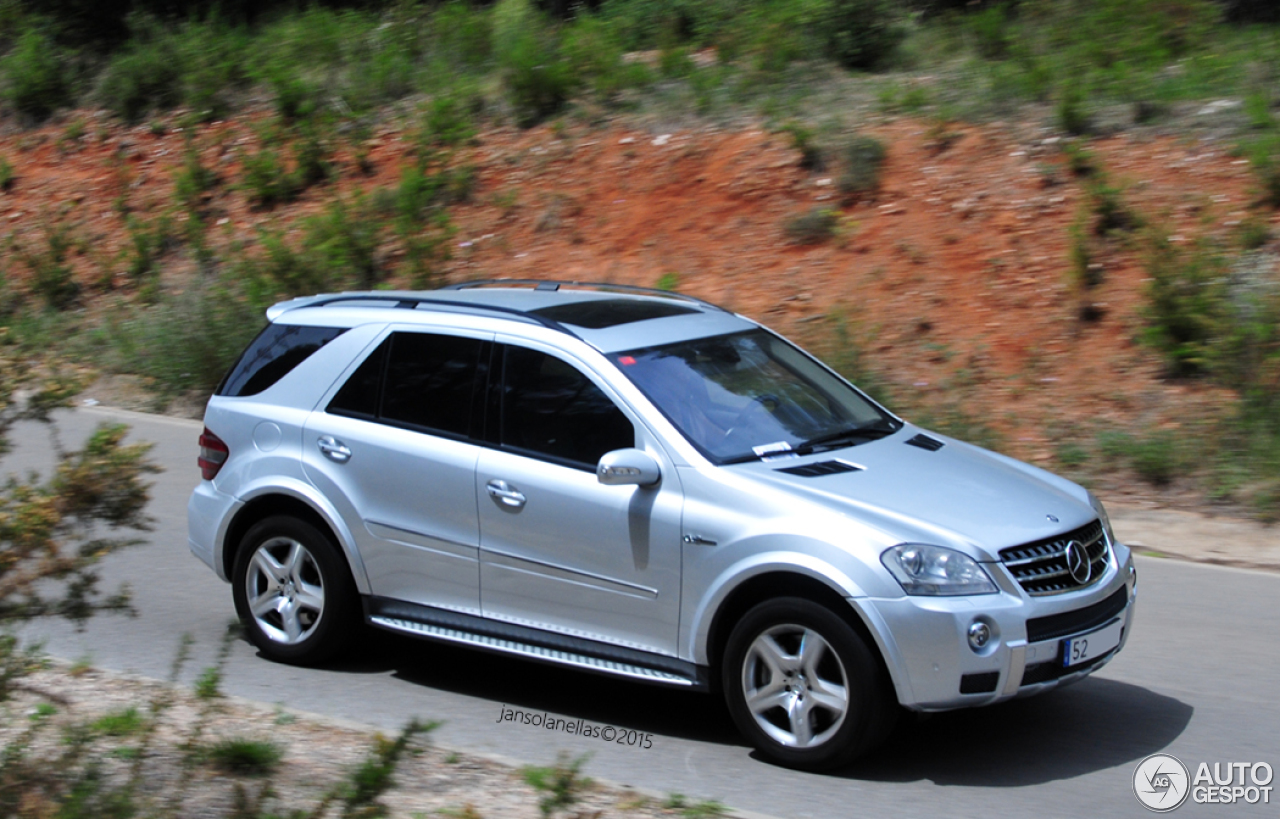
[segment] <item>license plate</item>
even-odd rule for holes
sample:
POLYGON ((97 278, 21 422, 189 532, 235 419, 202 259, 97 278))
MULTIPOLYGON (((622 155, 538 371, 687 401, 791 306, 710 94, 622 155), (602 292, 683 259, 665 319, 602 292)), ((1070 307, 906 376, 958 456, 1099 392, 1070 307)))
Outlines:
POLYGON ((1111 624, 1091 633, 1063 640, 1063 667, 1069 667, 1084 663, 1102 656, 1119 645, 1123 628, 1123 620, 1117 620, 1111 624))

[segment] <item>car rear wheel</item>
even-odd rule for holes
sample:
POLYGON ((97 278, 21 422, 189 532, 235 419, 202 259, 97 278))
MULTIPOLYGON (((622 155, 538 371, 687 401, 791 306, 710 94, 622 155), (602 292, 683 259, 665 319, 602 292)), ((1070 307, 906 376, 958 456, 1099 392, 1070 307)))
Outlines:
POLYGON ((861 636, 850 625, 826 607, 802 598, 778 598, 757 605, 742 618, 728 638, 721 677, 729 709, 738 727, 762 755, 782 765, 810 770, 823 770, 846 764, 882 741, 892 727, 897 710, 876 657, 861 636))
POLYGON ((262 520, 251 528, 240 543, 233 572, 233 594, 237 613, 251 641, 270 659, 297 664, 312 664, 328 659, 345 648, 358 621, 357 596, 344 560, 330 539, 309 523, 285 515, 262 520))

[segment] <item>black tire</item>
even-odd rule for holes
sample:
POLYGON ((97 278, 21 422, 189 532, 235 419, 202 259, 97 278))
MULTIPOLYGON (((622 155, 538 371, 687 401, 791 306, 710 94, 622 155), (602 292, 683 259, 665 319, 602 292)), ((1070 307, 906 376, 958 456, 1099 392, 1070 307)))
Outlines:
POLYGON ((239 544, 232 575, 233 597, 237 613, 248 637, 268 659, 299 665, 315 664, 330 659, 349 647, 360 623, 359 598, 343 555, 330 537, 307 522, 288 516, 273 516, 253 525, 239 544), (273 607, 256 615, 251 606, 251 597, 273 607), (254 560, 262 552, 264 559, 254 560))
POLYGON ((850 624, 825 606, 802 598, 787 597, 770 600, 755 606, 736 624, 726 644, 720 675, 729 712, 745 737, 766 758, 781 765, 806 770, 827 770, 848 764, 883 741, 893 727, 898 709, 887 678, 872 648, 850 624), (832 705, 841 701, 834 684, 843 681, 843 712, 838 715, 832 705), (807 642, 808 654, 800 649, 807 642), (747 705, 750 696, 756 708, 747 705))

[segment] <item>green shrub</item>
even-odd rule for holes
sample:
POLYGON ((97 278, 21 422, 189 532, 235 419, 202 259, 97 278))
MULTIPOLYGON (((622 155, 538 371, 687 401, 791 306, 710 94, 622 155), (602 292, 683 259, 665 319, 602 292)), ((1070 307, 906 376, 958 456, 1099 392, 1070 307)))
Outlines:
POLYGON ((438 722, 423 723, 414 718, 393 742, 380 736, 376 739, 373 751, 353 773, 342 799, 345 806, 344 816, 382 816, 387 812, 378 800, 382 794, 394 785, 393 775, 400 759, 416 735, 428 733, 438 727, 438 722))
POLYGON ((13 189, 15 178, 15 172, 13 167, 6 157, 0 155, 0 191, 6 192, 13 189))
POLYGON ((148 300, 155 298, 159 275, 158 261, 167 249, 171 241, 171 227, 167 218, 160 218, 151 225, 146 225, 131 215, 125 218, 129 240, 126 250, 126 271, 131 281, 142 290, 142 295, 148 300))
POLYGON ((189 108, 200 121, 209 121, 226 116, 232 108, 236 92, 248 85, 250 78, 250 56, 253 43, 247 29, 224 26, 214 19, 202 24, 190 23, 181 28, 179 39, 184 71, 182 83, 183 104, 189 108))
POLYGON ((112 58, 99 82, 98 93, 105 105, 127 122, 134 123, 140 121, 148 112, 170 108, 178 104, 182 98, 183 66, 181 56, 172 37, 157 33, 154 37, 132 41, 123 51, 112 58))
POLYGON ((1182 249, 1161 231, 1151 231, 1147 237, 1144 264, 1149 278, 1146 314, 1148 324, 1143 337, 1164 356, 1168 371, 1174 375, 1192 375, 1210 372, 1219 354, 1230 323, 1225 276, 1221 260, 1206 247, 1198 246, 1182 249))
POLYGON ((424 120, 424 141, 431 145, 449 147, 458 146, 472 139, 477 134, 477 129, 466 102, 456 95, 439 95, 428 104, 424 120))
POLYGON ((1126 232, 1138 229, 1142 223, 1141 217, 1136 213, 1123 201, 1120 189, 1109 184, 1100 176, 1096 176, 1086 188, 1089 205, 1094 217, 1093 232, 1099 236, 1106 236, 1119 232, 1126 232))
POLYGON ((208 760, 216 767, 227 773, 250 776, 265 776, 273 772, 283 758, 284 750, 274 742, 238 737, 220 740, 207 749, 208 760))
POLYGON ((591 786, 592 780, 581 776, 580 771, 591 755, 587 754, 571 759, 562 751, 557 757, 556 765, 549 767, 525 766, 521 771, 526 783, 543 794, 539 802, 539 809, 544 817, 551 817, 555 811, 567 809, 579 801, 582 791, 591 786))
POLYGON ((819 25, 826 41, 825 53, 828 57, 847 68, 870 69, 885 63, 894 53, 905 35, 896 18, 897 12, 890 0, 829 0, 819 25))
POLYGON ((269 304, 279 298, 309 295, 334 289, 329 270, 313 263, 307 254, 295 250, 286 243, 281 235, 264 231, 259 235, 260 257, 243 259, 238 266, 238 278, 243 281, 251 301, 261 304, 269 304))
POLYGON ((1261 202, 1275 208, 1280 208, 1280 135, 1271 134, 1257 140, 1247 147, 1252 171, 1261 189, 1261 202))
POLYGON ((7 101, 18 111, 42 120, 58 108, 69 105, 72 101, 71 78, 64 52, 50 39, 33 28, 25 32, 11 51, 0 60, 0 77, 7 101))
POLYGON ((1088 227, 1089 217, 1083 208, 1069 229, 1069 268, 1073 289, 1081 293, 1102 284, 1104 273, 1102 265, 1094 262, 1094 249, 1090 238, 1093 232, 1088 227))
POLYGON ((381 241, 381 223, 363 197, 356 197, 350 205, 336 198, 325 213, 307 220, 304 245, 310 255, 314 257, 314 266, 328 271, 328 280, 346 283, 353 282, 357 289, 370 289, 380 282, 383 273, 376 254, 381 241))
POLYGON ((784 228, 786 234, 792 242, 804 245, 819 244, 829 240, 835 235, 839 220, 839 212, 828 208, 815 207, 805 212, 794 216, 786 221, 784 228))
POLYGON ((332 151, 327 136, 322 130, 319 124, 313 121, 299 123, 295 129, 293 137, 294 167, 292 174, 293 186, 299 193, 317 184, 330 180, 335 173, 330 158, 332 151))
POLYGON ((572 67, 559 52, 554 36, 549 30, 532 30, 517 39, 510 50, 501 55, 503 66, 503 81, 519 124, 528 128, 561 111, 580 84, 572 67))
POLYGON ((274 94, 276 111, 283 120, 290 122, 311 116, 323 107, 323 92, 320 86, 299 76, 293 71, 276 66, 268 75, 267 82, 274 94))
POLYGON ((872 137, 860 135, 852 138, 843 146, 839 153, 840 171, 836 181, 837 188, 841 194, 847 198, 853 198, 874 192, 879 186, 880 174, 886 154, 884 144, 872 137))
POLYGON ((1071 141, 1064 144, 1063 150, 1067 157, 1068 168, 1075 177, 1086 177, 1098 173, 1100 169, 1096 156, 1079 142, 1071 141))
POLYGON ((1255 89, 1245 96, 1244 105, 1246 114, 1252 128, 1259 130, 1268 130, 1274 128, 1276 123, 1272 110, 1272 102, 1270 94, 1266 89, 1255 89))
POLYGON ((179 295, 163 297, 154 305, 114 311, 104 328, 99 332, 102 362, 106 369, 149 377, 164 400, 184 391, 194 390, 204 394, 210 394, 263 324, 260 311, 246 300, 239 290, 214 279, 199 282, 179 295))
POLYGON ((489 61, 493 52, 493 28, 492 17, 487 10, 473 8, 464 0, 450 0, 435 11, 430 20, 430 27, 438 47, 443 53, 448 64, 455 66, 461 65, 470 68, 479 68, 489 61))
POLYGON ((1009 3, 994 3, 985 6, 975 13, 966 16, 965 21, 967 33, 974 43, 974 49, 981 57, 991 60, 1000 60, 1008 57, 1014 43, 1014 36, 1010 22, 1009 3))
POLYGON ((816 142, 814 130, 797 121, 793 120, 783 125, 781 130, 790 136, 792 147, 801 153, 800 168, 812 171, 819 171, 825 169, 826 161, 822 150, 816 142))
POLYGON ((90 726, 94 732, 113 737, 121 737, 141 733, 146 727, 146 722, 135 706, 115 711, 98 718, 90 726))
POLYGON ((1098 436, 1098 447, 1103 456, 1111 462, 1125 465, 1133 469, 1144 479, 1157 486, 1167 485, 1177 476, 1184 472, 1186 458, 1183 452, 1181 439, 1171 430, 1156 430, 1141 436, 1135 436, 1126 432, 1105 432, 1098 436))
POLYGON ((255 153, 241 155, 241 163, 243 176, 240 186, 245 192, 250 202, 259 207, 270 208, 277 204, 290 202, 300 194, 296 178, 289 171, 280 156, 279 152, 269 145, 263 144, 255 153))
POLYGON ((1067 133, 1076 136, 1088 133, 1091 127, 1091 118, 1085 109, 1083 92, 1077 83, 1069 82, 1059 94, 1056 110, 1056 115, 1059 127, 1067 133))
POLYGON ((1239 229, 1239 241, 1242 248, 1246 250, 1255 250, 1266 245, 1272 238, 1271 230, 1265 221, 1257 218, 1250 217, 1242 222, 1239 229))
POLYGON ((610 101, 625 89, 645 85, 649 79, 649 69, 641 62, 626 63, 622 46, 614 29, 600 17, 589 14, 581 14, 565 29, 561 49, 572 73, 600 99, 610 101))
POLYGON ((45 227, 45 247, 36 251, 26 247, 18 249, 18 255, 32 273, 30 287, 50 308, 63 309, 72 305, 78 297, 81 289, 67 260, 72 244, 72 228, 66 223, 45 227))
POLYGON ((201 206, 203 195, 214 188, 218 182, 217 174, 211 169, 204 166, 194 140, 187 130, 184 150, 183 165, 176 173, 174 182, 176 198, 190 214, 195 215, 201 206))

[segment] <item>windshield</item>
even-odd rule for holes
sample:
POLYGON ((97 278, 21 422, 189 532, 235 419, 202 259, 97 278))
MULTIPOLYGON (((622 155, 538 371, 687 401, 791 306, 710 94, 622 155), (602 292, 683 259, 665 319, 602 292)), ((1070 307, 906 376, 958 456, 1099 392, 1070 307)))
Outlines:
POLYGON ((901 424, 800 350, 763 330, 696 340, 610 355, 616 365, 700 451, 718 463, 739 462, 783 453, 842 447, 880 437, 898 429, 901 424))

